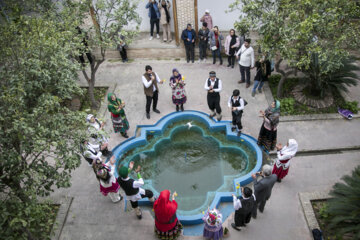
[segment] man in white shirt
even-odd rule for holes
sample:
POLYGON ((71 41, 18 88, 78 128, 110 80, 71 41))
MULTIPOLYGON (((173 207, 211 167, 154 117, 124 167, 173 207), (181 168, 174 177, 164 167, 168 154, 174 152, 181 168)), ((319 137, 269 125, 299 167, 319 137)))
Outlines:
POLYGON ((159 114, 160 114, 160 112, 157 108, 158 96, 159 91, 157 83, 163 84, 162 83, 164 82, 160 80, 160 79, 157 73, 153 72, 151 66, 147 65, 145 68, 145 72, 142 77, 142 81, 144 86, 144 92, 146 96, 146 115, 147 119, 150 119, 150 107, 153 100, 153 111, 159 114))
POLYGON ((211 112, 210 115, 211 119, 212 118, 216 115, 217 115, 217 120, 219 121, 222 119, 220 103, 220 94, 219 94, 222 89, 222 82, 220 79, 216 78, 216 74, 213 70, 209 73, 209 77, 210 78, 206 79, 204 87, 207 92, 208 92, 207 96, 207 100, 208 106, 211 112), (216 114, 215 112, 216 109, 216 114))
POLYGON ((254 58, 254 51, 252 47, 250 45, 251 40, 249 39, 245 39, 244 43, 236 54, 236 58, 239 59, 239 65, 240 69, 241 79, 238 83, 244 83, 246 80, 246 87, 247 89, 250 85, 250 69, 254 68, 255 61, 254 58), (246 73, 246 77, 245 79, 245 75, 246 73))
POLYGON ((233 92, 233 93, 232 97, 231 95, 228 101, 228 106, 231 110, 232 114, 232 131, 235 131, 237 128, 237 135, 239 136, 241 135, 242 127, 243 129, 241 120, 243 112, 244 106, 244 101, 240 96, 240 91, 237 89, 236 88, 233 92))

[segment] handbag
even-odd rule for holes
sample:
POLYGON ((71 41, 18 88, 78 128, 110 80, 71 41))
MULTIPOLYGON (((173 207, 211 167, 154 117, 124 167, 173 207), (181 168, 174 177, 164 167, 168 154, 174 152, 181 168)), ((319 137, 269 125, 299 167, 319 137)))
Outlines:
POLYGON ((216 46, 212 46, 211 49, 213 51, 217 50, 217 47, 216 46))

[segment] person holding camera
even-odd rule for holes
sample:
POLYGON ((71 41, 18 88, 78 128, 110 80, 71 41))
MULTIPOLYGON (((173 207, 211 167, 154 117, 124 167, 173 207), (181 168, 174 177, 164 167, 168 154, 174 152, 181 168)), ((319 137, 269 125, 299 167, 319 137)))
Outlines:
POLYGON ((267 199, 268 201, 271 195, 272 189, 277 179, 277 175, 276 174, 272 174, 272 168, 271 166, 266 164, 262 167, 262 171, 255 174, 252 174, 252 178, 254 179, 254 192, 256 199, 256 203, 252 211, 252 217, 255 218, 257 217, 257 208, 261 213, 265 210, 264 209, 267 199), (258 181, 257 179, 258 175, 262 177, 263 178, 258 181))
POLYGON ((159 23, 161 14, 160 13, 156 0, 149 0, 149 1, 145 7, 147 8, 145 9, 149 9, 148 14, 148 15, 150 19, 150 27, 151 25, 150 34, 150 39, 148 40, 152 40, 153 39, 153 35, 154 25, 156 25, 156 33, 158 39, 160 38, 159 33, 159 23))
POLYGON ((235 210, 234 223, 231 223, 231 225, 235 230, 240 231, 242 230, 238 227, 246 227, 246 224, 250 223, 252 210, 256 203, 256 198, 253 193, 252 189, 248 187, 241 187, 242 194, 241 197, 237 198, 236 194, 232 194, 233 198, 233 205, 235 210))
POLYGON ((241 134, 242 128, 243 128, 241 120, 245 104, 244 100, 240 97, 240 91, 237 89, 235 89, 230 97, 228 101, 228 106, 231 110, 232 114, 232 131, 238 130, 237 131, 237 136, 240 136, 241 134))

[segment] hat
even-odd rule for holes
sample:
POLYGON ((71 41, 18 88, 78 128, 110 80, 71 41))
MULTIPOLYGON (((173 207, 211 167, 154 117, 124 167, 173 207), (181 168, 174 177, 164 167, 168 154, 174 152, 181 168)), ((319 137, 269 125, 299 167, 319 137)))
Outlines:
POLYGON ((211 12, 207 9, 206 8, 205 13, 209 13, 211 12))
POLYGON ((215 71, 211 71, 210 73, 209 71, 209 76, 212 77, 216 77, 216 72, 215 71))
POLYGON ((120 177, 125 178, 127 178, 129 170, 128 172, 128 168, 123 166, 123 167, 120 168, 119 173, 120 177))

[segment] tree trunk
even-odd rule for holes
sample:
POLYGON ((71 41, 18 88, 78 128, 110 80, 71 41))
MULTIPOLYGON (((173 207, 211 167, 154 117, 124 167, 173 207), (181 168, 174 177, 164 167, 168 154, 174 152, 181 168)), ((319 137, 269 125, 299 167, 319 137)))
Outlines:
POLYGON ((97 104, 94 94, 95 77, 95 72, 92 71, 91 74, 91 78, 89 84, 88 93, 89 99, 91 102, 91 108, 95 110, 97 110, 98 106, 98 102, 97 104))
POLYGON ((286 80, 287 79, 289 75, 293 74, 295 72, 293 68, 292 70, 286 72, 282 69, 280 69, 280 65, 283 60, 282 58, 278 58, 280 59, 276 62, 275 67, 276 71, 281 74, 281 78, 278 84, 277 89, 277 98, 282 98, 283 96, 283 85, 286 80))

